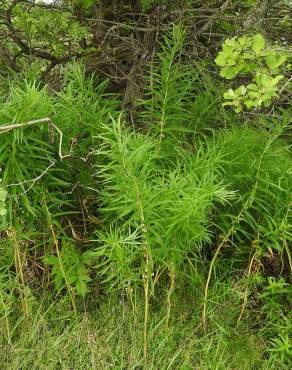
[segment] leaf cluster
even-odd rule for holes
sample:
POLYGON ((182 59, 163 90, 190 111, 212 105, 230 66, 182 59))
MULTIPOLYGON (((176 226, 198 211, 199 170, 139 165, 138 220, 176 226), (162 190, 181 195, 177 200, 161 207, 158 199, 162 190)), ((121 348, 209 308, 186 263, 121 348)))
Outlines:
POLYGON ((267 107, 270 106, 272 99, 278 97, 278 83, 285 77, 278 73, 285 68, 288 57, 288 53, 283 50, 277 50, 274 48, 268 47, 265 38, 260 33, 252 36, 235 37, 231 39, 226 39, 222 46, 222 48, 214 62, 221 67, 220 76, 229 80, 233 79, 239 75, 246 76, 251 76, 251 83, 241 86, 234 90, 231 87, 223 96, 227 101, 222 104, 225 106, 233 106, 237 113, 241 111, 244 106, 250 109, 263 106, 267 107))
POLYGON ((44 263, 47 265, 52 266, 51 272, 56 289, 59 291, 63 290, 65 288, 69 289, 73 287, 78 295, 84 297, 89 290, 88 285, 91 280, 89 270, 87 266, 89 262, 88 260, 88 256, 86 252, 83 253, 69 242, 63 244, 61 251, 58 256, 53 255, 49 255, 44 258, 44 263))

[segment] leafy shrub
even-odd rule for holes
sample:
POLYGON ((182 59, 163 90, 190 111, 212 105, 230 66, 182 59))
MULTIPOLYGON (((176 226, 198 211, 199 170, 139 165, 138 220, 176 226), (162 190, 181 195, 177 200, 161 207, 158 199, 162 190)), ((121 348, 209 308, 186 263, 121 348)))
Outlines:
POLYGON ((50 8, 49 12, 45 7, 28 7, 28 4, 21 2, 13 7, 12 19, 13 25, 16 29, 21 29, 27 40, 36 40, 35 50, 42 49, 43 45, 47 45, 46 53, 50 53, 56 58, 61 57, 67 52, 74 53, 78 48, 78 44, 82 38, 86 37, 87 33, 87 29, 77 21, 72 19, 70 11, 58 11, 58 9, 50 8), (64 34, 63 38, 59 37, 64 34))
POLYGON ((248 109, 264 106, 266 107, 270 106, 272 99, 278 96, 278 83, 285 77, 279 73, 284 67, 289 55, 284 51, 278 51, 266 46, 266 41, 261 34, 257 34, 251 37, 243 36, 225 40, 221 51, 215 60, 216 64, 221 67, 220 76, 229 80, 233 79, 238 75, 248 76, 251 75, 252 79, 248 85, 242 85, 234 90, 231 87, 224 95, 225 100, 229 100, 222 104, 225 106, 233 106, 236 112, 240 112, 245 105, 248 109))

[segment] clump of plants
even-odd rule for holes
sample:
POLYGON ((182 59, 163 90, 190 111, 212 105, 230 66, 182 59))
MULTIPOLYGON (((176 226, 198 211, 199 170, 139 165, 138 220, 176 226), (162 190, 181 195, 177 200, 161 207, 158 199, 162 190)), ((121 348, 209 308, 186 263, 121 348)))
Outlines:
MULTIPOLYGON (((5 126, 0 136, 0 158, 3 164, 3 184, 0 188, 0 217, 8 219, 9 228, 0 241, 2 250, 6 248, 0 260, 0 295, 7 342, 11 343, 14 331, 10 326, 10 316, 18 310, 17 302, 22 301, 25 320, 29 320, 32 311, 28 307, 31 298, 44 291, 50 293, 54 299, 68 301, 76 314, 92 297, 95 311, 98 301, 116 298, 122 309, 128 304, 133 314, 133 326, 139 333, 138 367, 143 361, 147 369, 153 333, 158 329, 169 328, 173 320, 172 313, 179 311, 184 315, 184 302, 191 306, 193 313, 185 319, 193 321, 205 330, 196 330, 192 346, 202 339, 219 330, 223 338, 237 335, 235 325, 245 325, 246 318, 256 316, 249 306, 252 283, 268 257, 273 263, 277 256, 283 262, 283 270, 291 269, 290 243, 291 239, 291 156, 287 139, 290 120, 284 115, 268 118, 269 124, 249 127, 220 107, 219 92, 212 90, 203 65, 184 65, 182 54, 186 33, 182 27, 174 26, 172 32, 166 36, 157 59, 152 63, 148 89, 139 109, 134 125, 130 125, 117 97, 106 92, 107 82, 97 83, 96 76, 86 76, 84 69, 75 63, 66 69, 62 88, 53 94, 36 82, 12 82, 0 110, 0 119, 5 126), (218 311, 226 313, 228 323, 221 326, 217 319, 218 311)), ((221 76, 230 79, 251 77, 251 83, 239 87, 240 99, 228 99, 236 111, 268 105, 276 95, 283 76, 280 72, 287 62, 287 54, 268 49, 262 34, 226 40, 216 62, 222 67, 221 76)), ((285 297, 289 288, 281 275, 276 285, 272 279, 263 291, 260 312, 265 318, 266 329, 262 333, 273 346, 267 347, 280 363, 286 365, 291 351, 287 332, 276 327, 288 322, 288 316, 282 319, 281 313, 287 305, 285 297)), ((221 355, 223 344, 219 343, 217 352, 221 355)), ((217 365, 217 353, 210 368, 217 365)), ((36 322, 34 332, 39 332, 36 322)))
POLYGON ((243 78, 245 83, 234 89, 230 88, 223 96, 227 101, 223 103, 223 106, 232 106, 237 113, 241 112, 244 107, 248 109, 263 107, 269 107, 273 99, 279 97, 279 86, 280 81, 286 79, 282 72, 290 68, 287 64, 288 60, 288 53, 284 50, 280 50, 274 46, 270 46, 262 34, 257 34, 252 36, 235 37, 231 39, 226 39, 222 46, 222 49, 215 60, 216 64, 221 67, 220 76, 228 80, 232 80, 239 77, 243 78))

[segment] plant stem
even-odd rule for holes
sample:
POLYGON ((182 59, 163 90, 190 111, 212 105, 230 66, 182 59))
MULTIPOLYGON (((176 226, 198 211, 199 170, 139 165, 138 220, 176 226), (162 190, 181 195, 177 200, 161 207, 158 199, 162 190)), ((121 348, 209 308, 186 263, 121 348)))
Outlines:
MULTIPOLYGON (((237 320, 237 326, 241 320, 243 316, 244 311, 246 307, 248 298, 248 293, 249 281, 247 281, 245 288, 244 294, 244 298, 243 302, 239 316, 237 320)), ((253 265, 253 263, 258 254, 258 251, 256 250, 251 259, 249 265, 247 274, 247 278, 248 280, 251 274, 251 270, 253 265)))
POLYGON ((147 358, 147 352, 148 332, 148 326, 149 306, 149 284, 148 273, 146 269, 145 270, 143 274, 144 292, 144 323, 143 340, 144 344, 143 345, 144 361, 146 364, 147 358))
POLYGON ((169 325, 170 316, 171 308, 171 296, 174 290, 175 280, 175 275, 174 271, 173 264, 172 265, 169 272, 170 284, 167 295, 167 307, 166 324, 167 328, 169 325))
MULTIPOLYGON (((23 267, 22 260, 19 248, 19 244, 16 235, 16 231, 12 229, 11 234, 14 244, 13 242, 15 257, 15 263, 16 273, 19 274, 21 282, 22 287, 23 291, 25 287, 25 281, 23 271, 23 267)), ((27 299, 25 293, 21 291, 21 297, 23 306, 23 310, 26 318, 28 318, 29 312, 27 299)))

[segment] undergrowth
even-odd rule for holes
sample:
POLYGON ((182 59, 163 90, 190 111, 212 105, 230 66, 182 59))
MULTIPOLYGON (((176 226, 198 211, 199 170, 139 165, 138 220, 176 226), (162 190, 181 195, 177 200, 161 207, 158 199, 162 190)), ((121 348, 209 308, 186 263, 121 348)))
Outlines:
POLYGON ((221 108, 221 88, 214 89, 205 64, 185 65, 181 49, 185 36, 182 27, 174 27, 172 35, 165 37, 158 60, 152 64, 148 82, 150 86, 144 100, 140 102, 135 127, 128 124, 118 97, 107 93, 107 82, 98 82, 96 76, 87 76, 81 65, 75 64, 66 69, 61 90, 53 93, 33 81, 11 81, 8 92, 2 92, 0 113, 1 213, 0 266, 1 368, 49 368, 85 368, 210 369, 284 369, 291 364, 291 305, 289 301, 291 273, 291 168, 289 112, 277 111, 273 116, 261 114, 258 120, 246 122, 221 108))

